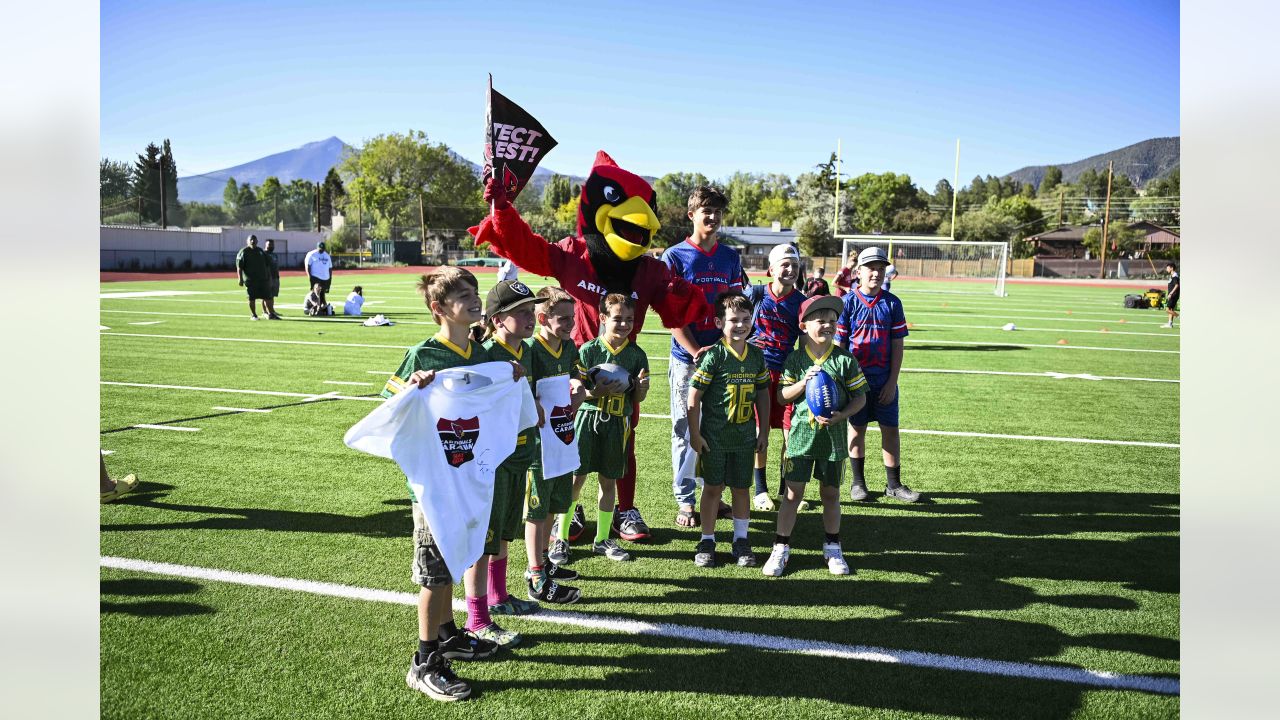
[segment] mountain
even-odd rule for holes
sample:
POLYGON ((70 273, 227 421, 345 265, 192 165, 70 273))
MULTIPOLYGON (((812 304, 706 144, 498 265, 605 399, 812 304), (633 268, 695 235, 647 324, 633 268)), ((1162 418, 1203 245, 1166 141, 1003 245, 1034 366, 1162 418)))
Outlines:
MULTIPOLYGON (((1115 150, 1070 163, 1057 163, 1063 174, 1063 182, 1074 182, 1084 170, 1093 169, 1105 173, 1109 161, 1114 161, 1113 172, 1130 176, 1136 186, 1142 186, 1154 179, 1163 177, 1180 164, 1180 136, 1150 139, 1115 150)), ((1024 167, 1003 177, 1039 186, 1048 165, 1024 167)))
POLYGON ((295 179, 302 179, 314 182, 321 182, 330 169, 340 161, 342 154, 351 147, 335 136, 321 141, 308 143, 298 148, 274 154, 232 167, 199 175, 178 178, 178 196, 182 202, 198 201, 221 204, 227 179, 233 177, 239 183, 247 182, 256 186, 261 184, 267 177, 274 176, 286 184, 295 179))
MULTIPOLYGON (((247 182, 255 186, 260 185, 267 177, 274 176, 285 184, 297 178, 320 183, 331 168, 338 164, 344 153, 352 148, 336 136, 325 140, 309 143, 297 148, 264 157, 234 167, 178 178, 178 195, 182 202, 196 201, 221 204, 227 179, 233 177, 239 183, 247 182)), ((539 166, 524 191, 539 196, 555 171, 539 166)), ((481 173, 482 167, 450 149, 453 158, 470 167, 477 176, 481 173)), ((580 184, 586 179, 582 176, 569 175, 571 181, 580 184)))

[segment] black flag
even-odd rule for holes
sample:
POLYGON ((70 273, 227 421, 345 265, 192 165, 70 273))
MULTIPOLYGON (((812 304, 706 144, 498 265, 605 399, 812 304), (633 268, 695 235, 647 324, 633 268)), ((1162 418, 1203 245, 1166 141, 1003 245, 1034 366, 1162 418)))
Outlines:
POLYGON ((512 201, 531 178, 539 162, 557 143, 537 120, 522 108, 495 90, 493 90, 491 78, 487 105, 484 156, 484 177, 488 178, 496 173, 503 183, 508 198, 512 201))

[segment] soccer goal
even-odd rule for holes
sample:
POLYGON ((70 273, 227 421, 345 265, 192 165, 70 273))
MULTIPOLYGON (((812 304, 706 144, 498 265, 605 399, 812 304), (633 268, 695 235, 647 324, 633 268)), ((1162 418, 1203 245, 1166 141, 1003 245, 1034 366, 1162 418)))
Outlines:
POLYGON ((880 235, 836 235, 843 242, 841 262, 842 266, 864 248, 875 246, 885 249, 900 276, 933 280, 955 280, 942 288, 928 288, 932 292, 994 294, 999 297, 1006 297, 1005 284, 1008 266, 1008 244, 1001 242, 978 242, 956 241, 944 236, 880 235))

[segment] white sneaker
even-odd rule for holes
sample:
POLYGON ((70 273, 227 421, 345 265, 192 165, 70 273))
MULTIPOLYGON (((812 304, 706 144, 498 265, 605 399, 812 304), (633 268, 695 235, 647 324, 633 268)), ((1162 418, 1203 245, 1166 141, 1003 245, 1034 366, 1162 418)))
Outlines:
POLYGON ((771 511, 775 509, 775 505, 772 500, 768 492, 766 491, 755 495, 753 501, 755 509, 759 511, 771 511))
POLYGON ((1162 328, 1171 328, 1173 327, 1172 323, 1166 323, 1160 326, 1162 328))
POLYGON ((828 543, 823 545, 823 551, 824 559, 827 563, 830 573, 834 575, 848 575, 851 571, 849 566, 843 557, 841 546, 837 543, 828 543))
POLYGON ((789 559, 789 546, 782 544, 774 544, 770 555, 762 570, 763 575, 767 576, 776 577, 781 576, 789 559))

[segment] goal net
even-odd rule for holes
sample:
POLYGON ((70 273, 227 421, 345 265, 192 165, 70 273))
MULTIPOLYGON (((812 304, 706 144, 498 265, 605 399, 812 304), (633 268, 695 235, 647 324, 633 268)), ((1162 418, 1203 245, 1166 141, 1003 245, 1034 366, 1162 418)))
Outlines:
POLYGON ((842 266, 863 249, 873 246, 881 247, 887 252, 899 276, 941 281, 918 289, 923 291, 957 293, 993 294, 1004 298, 1006 276, 1008 268, 1008 244, 1001 242, 977 242, 955 241, 943 236, 865 235, 836 235, 843 241, 841 262, 842 266))

